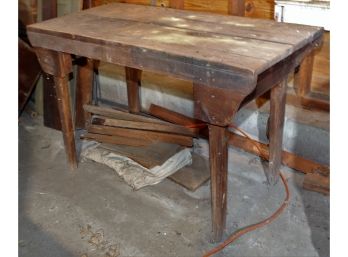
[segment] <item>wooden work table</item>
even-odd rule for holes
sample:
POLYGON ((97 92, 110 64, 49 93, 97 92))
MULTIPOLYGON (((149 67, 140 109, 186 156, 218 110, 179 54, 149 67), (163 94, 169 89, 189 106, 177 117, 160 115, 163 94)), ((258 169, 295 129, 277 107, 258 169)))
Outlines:
MULTIPOLYGON (((269 126, 270 142, 270 158, 268 180, 271 184, 277 183, 281 159, 281 152, 284 117, 286 86, 287 77, 308 53, 320 44, 323 32, 323 28, 274 22, 274 21, 196 12, 157 7, 115 3, 94 8, 28 26, 28 33, 31 44, 35 47, 38 58, 42 68, 45 72, 54 76, 64 140, 69 163, 73 169, 77 166, 74 131, 68 86, 68 75, 72 71, 71 54, 125 66, 130 111, 135 113, 140 111, 138 88, 140 84, 142 70, 163 73, 181 79, 193 81, 194 117, 209 123, 210 166, 211 172, 212 218, 213 241, 221 241, 225 227, 227 199, 227 169, 228 147, 227 127, 232 121, 239 108, 265 92, 271 89, 271 109, 269 126)), ((89 102, 92 88, 85 88, 85 103, 89 102)))

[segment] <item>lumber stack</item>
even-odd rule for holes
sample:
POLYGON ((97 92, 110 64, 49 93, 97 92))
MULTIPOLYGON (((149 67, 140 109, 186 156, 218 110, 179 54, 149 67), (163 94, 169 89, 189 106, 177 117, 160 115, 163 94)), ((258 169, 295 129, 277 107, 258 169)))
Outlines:
POLYGON ((197 130, 163 121, 156 118, 146 116, 139 114, 133 114, 118 110, 102 107, 90 105, 84 105, 84 110, 92 114, 90 124, 87 128, 87 133, 80 137, 84 139, 89 139, 104 143, 134 146, 143 146, 158 142, 172 143, 188 147, 192 147, 193 143, 193 137, 197 136, 197 130))
MULTIPOLYGON (((147 114, 143 113, 133 114, 128 112, 124 109, 114 109, 90 105, 84 105, 84 110, 91 114, 91 120, 90 124, 87 128, 87 133, 81 136, 82 139, 94 140, 98 142, 103 143, 135 147, 144 147, 161 142, 180 145, 186 147, 193 147, 193 137, 199 137, 208 139, 208 132, 206 124, 202 121, 195 119, 167 109, 157 105, 152 104, 147 114)), ((329 194, 329 167, 301 157, 286 151, 282 151, 282 164, 306 174, 303 184, 303 188, 309 190, 319 192, 325 194, 329 194)), ((269 160, 269 146, 264 144, 240 135, 232 131, 229 131, 229 144, 233 146, 244 150, 250 153, 255 154, 266 160, 269 160)), ((197 181, 191 182, 190 189, 194 190, 207 179, 207 173, 205 172, 204 179, 200 179, 198 184, 197 181)), ((185 174, 181 172, 178 180, 174 178, 172 179, 188 188, 185 182, 185 174)), ((192 172, 192 177, 196 176, 196 172, 192 172)))

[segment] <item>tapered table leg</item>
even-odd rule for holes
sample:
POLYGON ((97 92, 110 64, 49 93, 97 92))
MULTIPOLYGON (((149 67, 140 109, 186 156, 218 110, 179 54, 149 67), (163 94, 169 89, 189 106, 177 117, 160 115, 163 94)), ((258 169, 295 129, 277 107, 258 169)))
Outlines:
POLYGON ((140 96, 139 97, 140 91, 139 93, 141 82, 141 77, 142 71, 134 68, 126 67, 125 66, 126 80, 127 85, 128 105, 129 111, 133 113, 138 113, 141 111, 141 107, 140 96))
POLYGON ((68 77, 66 76, 64 77, 54 77, 55 87, 56 92, 57 96, 59 113, 62 126, 63 137, 69 165, 71 169, 77 169, 77 159, 75 143, 74 129, 72 120, 72 116, 70 104, 70 100, 68 84, 68 77))
POLYGON ((68 81, 69 74, 72 70, 71 55, 66 53, 58 52, 41 48, 35 48, 36 53, 40 64, 43 71, 53 76, 54 78, 54 86, 57 97, 58 107, 62 130, 65 147, 65 150, 67 154, 68 163, 71 169, 77 169, 77 157, 75 143, 74 130, 70 100, 69 88, 68 81))
POLYGON ((226 221, 227 193, 227 175, 228 153, 228 136, 226 128, 213 125, 209 125, 209 145, 210 161, 211 183, 212 226, 212 241, 217 242, 221 241, 223 233, 225 229, 226 221))
POLYGON ((88 123, 90 119, 90 113, 83 110, 83 104, 90 104, 92 100, 93 85, 94 73, 94 60, 87 58, 82 58, 83 63, 79 64, 76 77, 76 86, 75 109, 75 124, 77 128, 85 128, 88 123))
POLYGON ((283 135, 284 119, 285 111, 286 95, 287 79, 284 79, 283 81, 271 89, 270 104, 269 134, 269 138, 270 142, 269 147, 269 169, 267 175, 268 182, 273 185, 277 183, 279 176, 282 154, 282 143, 283 135))

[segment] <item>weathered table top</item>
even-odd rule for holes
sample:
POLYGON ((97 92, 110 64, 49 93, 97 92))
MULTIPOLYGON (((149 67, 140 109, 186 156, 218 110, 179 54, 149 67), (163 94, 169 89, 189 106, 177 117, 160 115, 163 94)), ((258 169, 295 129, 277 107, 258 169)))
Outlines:
POLYGON ((118 3, 114 3, 71 14, 28 26, 30 41, 34 46, 97 58, 95 51, 99 53, 99 59, 132 66, 131 63, 123 63, 120 56, 123 52, 142 53, 142 57, 146 58, 146 51, 159 58, 171 58, 177 62, 191 65, 206 67, 256 76, 305 45, 320 37, 322 33, 322 28, 274 22, 274 21, 189 11, 166 8, 118 3), (86 49, 85 45, 75 46, 69 41, 61 41, 67 39, 88 44, 118 47, 119 54, 107 53, 100 48, 86 49))

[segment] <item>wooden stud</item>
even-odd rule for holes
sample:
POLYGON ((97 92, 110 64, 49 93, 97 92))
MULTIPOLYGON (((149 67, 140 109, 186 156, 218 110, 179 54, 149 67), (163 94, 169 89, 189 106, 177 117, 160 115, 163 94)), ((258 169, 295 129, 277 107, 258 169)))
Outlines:
POLYGON ((223 233, 225 229, 226 218, 227 196, 227 175, 228 153, 228 136, 226 128, 213 125, 209 125, 209 143, 211 183, 212 224, 212 241, 217 242, 221 241, 223 233))
POLYGON ((132 113, 139 113, 141 110, 141 105, 139 93, 139 88, 141 84, 141 77, 142 71, 138 69, 127 67, 125 67, 126 80, 127 86, 128 103, 129 111, 132 113))
POLYGON ((313 51, 303 59, 299 67, 299 69, 297 73, 295 73, 294 78, 294 86, 296 90, 296 93, 300 96, 306 96, 311 90, 311 85, 313 68, 314 58, 314 51, 313 51))
POLYGON ((281 163, 282 157, 282 142, 284 122, 285 106, 286 99, 287 77, 283 81, 271 89, 270 106, 269 136, 270 137, 269 152, 269 169, 267 173, 266 173, 268 181, 272 185, 276 184, 279 178, 279 171, 281 163))
POLYGON ((93 84, 94 68, 93 70, 94 64, 94 60, 87 58, 80 58, 80 64, 78 67, 76 79, 75 115, 75 124, 76 128, 84 128, 88 125, 90 118, 90 113, 83 110, 83 105, 90 104, 92 100, 93 84))

